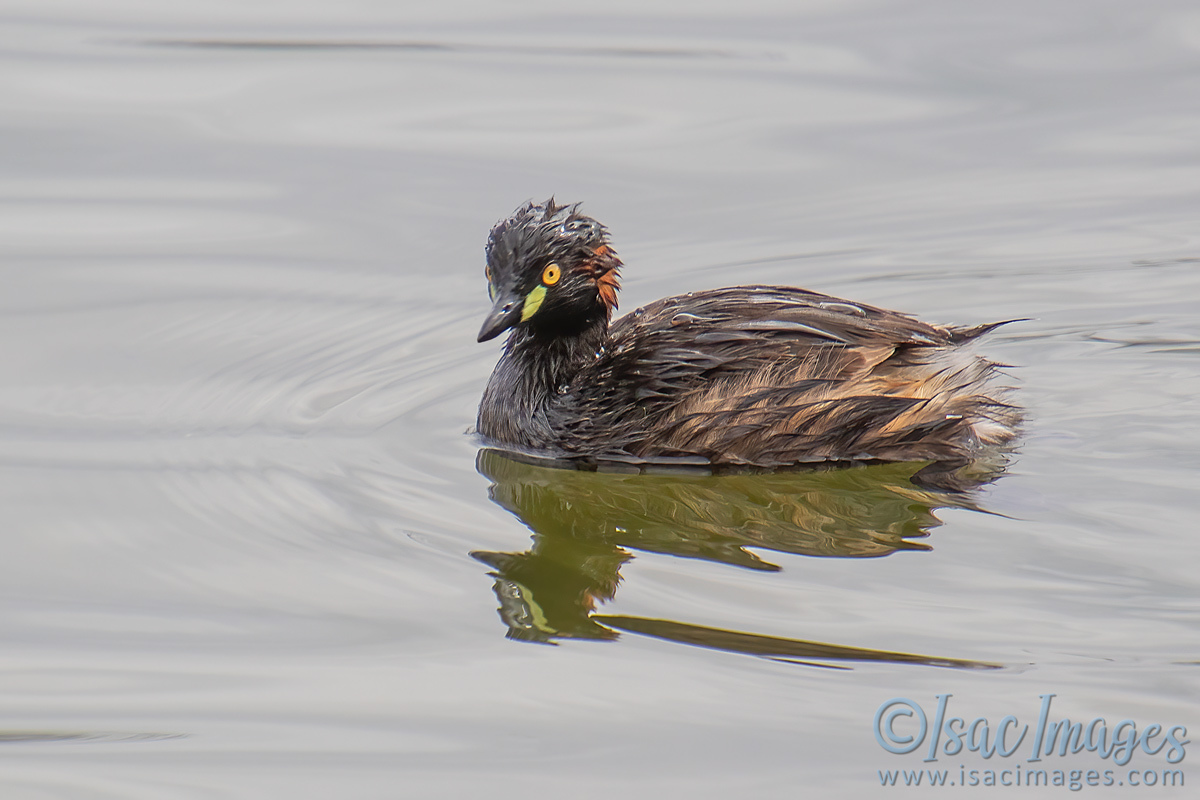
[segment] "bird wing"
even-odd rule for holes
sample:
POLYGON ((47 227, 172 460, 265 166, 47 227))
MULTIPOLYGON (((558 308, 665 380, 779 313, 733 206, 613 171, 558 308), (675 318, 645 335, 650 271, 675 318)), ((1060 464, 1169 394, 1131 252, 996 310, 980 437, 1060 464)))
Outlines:
POLYGON ((610 450, 646 459, 697 456, 713 462, 770 466, 828 459, 885 459, 903 450, 906 460, 927 457, 936 461, 960 454, 964 419, 975 410, 960 390, 983 378, 992 365, 977 358, 948 358, 954 344, 979 334, 975 331, 933 326, 902 314, 799 289, 753 285, 667 298, 623 317, 613 325, 609 351, 580 377, 578 400, 572 416, 582 428, 574 432, 582 440, 608 440, 610 450))

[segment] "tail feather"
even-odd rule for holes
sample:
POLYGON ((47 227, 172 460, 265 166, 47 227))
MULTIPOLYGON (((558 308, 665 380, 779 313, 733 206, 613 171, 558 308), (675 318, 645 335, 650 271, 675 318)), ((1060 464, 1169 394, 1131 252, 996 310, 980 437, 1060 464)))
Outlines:
POLYGON ((978 338, 1002 326, 1023 321, 1031 321, 1032 318, 1018 318, 977 325, 966 328, 949 328, 951 341, 956 344, 961 344, 978 338))

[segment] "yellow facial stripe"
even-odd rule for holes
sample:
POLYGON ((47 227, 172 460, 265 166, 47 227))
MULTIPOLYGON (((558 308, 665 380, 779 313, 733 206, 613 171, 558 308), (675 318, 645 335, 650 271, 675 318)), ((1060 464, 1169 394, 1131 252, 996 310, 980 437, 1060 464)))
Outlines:
POLYGON ((522 322, 529 320, 539 309, 547 294, 547 289, 543 286, 538 286, 529 292, 524 301, 521 318, 522 322))

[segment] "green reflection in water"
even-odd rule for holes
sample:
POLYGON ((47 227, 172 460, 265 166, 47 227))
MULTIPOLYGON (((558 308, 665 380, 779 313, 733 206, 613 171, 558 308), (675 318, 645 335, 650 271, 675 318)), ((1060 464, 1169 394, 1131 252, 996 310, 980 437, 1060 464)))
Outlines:
POLYGON ((478 454, 477 469, 492 481, 490 498, 522 520, 533 532, 533 546, 521 553, 473 551, 472 556, 491 567, 501 614, 510 638, 546 643, 569 638, 611 640, 623 631, 697 646, 788 660, 883 661, 957 667, 995 667, 984 663, 765 636, 664 620, 595 614, 596 604, 613 599, 621 579, 620 570, 636 550, 709 560, 762 571, 780 570, 749 549, 823 557, 861 558, 885 556, 899 550, 929 550, 920 540, 941 523, 932 511, 939 507, 973 507, 969 494, 919 488, 912 479, 924 465, 908 463, 760 474, 629 474, 559 469, 519 460, 487 448, 478 454))

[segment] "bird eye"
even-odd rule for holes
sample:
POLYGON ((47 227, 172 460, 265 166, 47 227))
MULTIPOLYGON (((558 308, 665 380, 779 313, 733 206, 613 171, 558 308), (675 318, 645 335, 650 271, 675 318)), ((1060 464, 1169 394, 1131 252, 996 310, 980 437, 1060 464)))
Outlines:
POLYGON ((553 286, 561 279, 561 270, 557 264, 549 264, 544 270, 542 274, 542 283, 548 286, 553 286))

